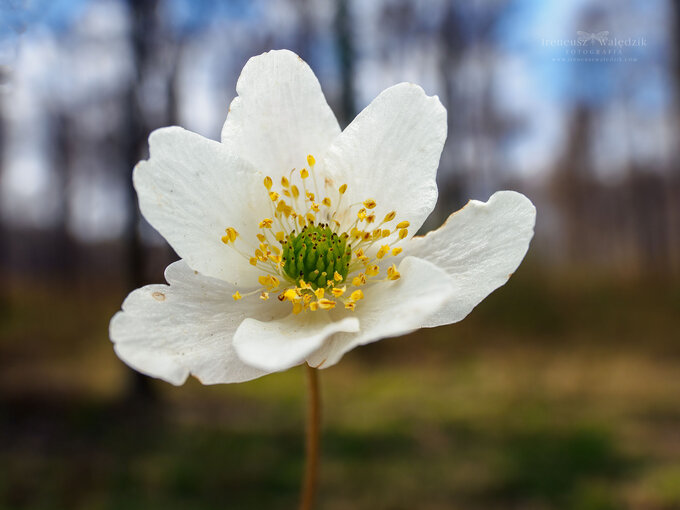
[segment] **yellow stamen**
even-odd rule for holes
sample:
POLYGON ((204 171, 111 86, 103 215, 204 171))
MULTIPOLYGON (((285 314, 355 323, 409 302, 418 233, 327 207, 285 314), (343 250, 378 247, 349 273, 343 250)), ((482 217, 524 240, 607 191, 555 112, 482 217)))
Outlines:
POLYGON ((389 245, 386 244, 381 247, 377 253, 376 256, 377 259, 381 259, 388 253, 390 249, 389 245))
POLYGON ((404 229, 409 227, 410 226, 410 222, 406 221, 401 221, 403 222, 398 223, 396 227, 396 229, 404 229))
POLYGON ((376 207, 376 201, 372 199, 368 199, 364 201, 363 204, 367 209, 372 209, 376 207))
POLYGON ((309 173, 307 169, 306 168, 302 168, 304 169, 300 170, 300 175, 302 179, 305 179, 309 177, 309 173))
POLYGON ((269 193, 269 198, 270 198, 272 202, 276 202, 279 198, 279 194, 276 192, 272 191, 270 192, 269 193))
POLYGON ((380 270, 379 266, 376 264, 372 264, 374 265, 369 265, 366 269, 366 275, 370 277, 371 276, 375 276, 379 274, 380 270))
POLYGON ((265 218, 258 224, 259 228, 271 228, 272 224, 273 224, 273 220, 269 218, 265 218))
POLYGON ((284 188, 288 188, 289 186, 289 179, 284 176, 282 176, 281 180, 281 184, 284 188))
POLYGON ((392 249, 392 255, 395 256, 400 254, 403 250, 401 247, 397 247, 392 249))
POLYGON ((270 190, 273 184, 272 178, 268 176, 267 175, 264 179, 264 185, 267 190, 270 190))
POLYGON ((358 301, 364 298, 364 295, 362 291, 360 290, 355 290, 350 296, 350 300, 354 302, 358 301))
POLYGON ((343 276, 336 271, 335 272, 333 277, 335 281, 339 282, 343 280, 343 276))
POLYGON ((405 228, 401 228, 403 229, 399 230, 399 239, 404 239, 408 234, 408 230, 405 228))
POLYGON ((346 287, 342 286, 344 287, 336 287, 331 290, 331 292, 335 297, 339 297, 342 296, 345 292, 346 291, 346 287))
POLYGON ((322 201, 322 204, 326 206, 327 207, 331 207, 331 201, 329 197, 325 197, 322 201))
POLYGON ((265 292, 262 292, 260 295, 260 299, 264 301, 269 299, 269 293, 265 292))
POLYGON ((357 287, 366 284, 366 276, 364 273, 360 273, 358 276, 353 278, 352 281, 352 285, 357 287))
POLYGON ((383 221, 384 223, 392 221, 396 216, 396 211, 390 211, 385 217, 383 221))
POLYGON ((394 264, 388 268, 387 273, 387 278, 390 280, 396 280, 400 278, 400 274, 397 270, 396 266, 394 264))
POLYGON ((233 299, 236 301, 242 299, 242 295, 238 291, 232 295, 233 299))
POLYGON ((307 161, 309 166, 312 167, 315 165, 315 158, 311 154, 307 156, 307 161))
POLYGON ((340 186, 338 192, 342 195, 346 192, 347 188, 347 184, 344 184, 340 186))
POLYGON ((318 302, 317 300, 319 308, 323 309, 324 310, 328 310, 334 308, 336 304, 335 301, 334 301, 327 299, 320 299, 318 302))

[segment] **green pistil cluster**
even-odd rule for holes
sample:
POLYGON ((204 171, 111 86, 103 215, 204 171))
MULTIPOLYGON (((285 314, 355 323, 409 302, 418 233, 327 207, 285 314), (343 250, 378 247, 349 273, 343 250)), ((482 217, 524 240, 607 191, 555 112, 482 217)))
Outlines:
POLYGON ((326 286, 328 281, 334 281, 334 276, 336 272, 341 276, 342 280, 335 279, 336 284, 346 279, 351 257, 351 246, 347 245, 348 235, 343 233, 339 236, 324 224, 317 225, 309 224, 298 235, 293 231, 283 243, 282 263, 285 274, 297 283, 301 278, 315 288, 326 286))

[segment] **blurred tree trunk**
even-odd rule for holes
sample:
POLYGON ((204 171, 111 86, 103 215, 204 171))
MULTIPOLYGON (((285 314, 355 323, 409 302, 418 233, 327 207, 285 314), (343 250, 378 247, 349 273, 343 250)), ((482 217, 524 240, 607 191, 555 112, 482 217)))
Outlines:
MULTIPOLYGON (((126 226, 124 235, 128 273, 127 284, 130 291, 145 284, 144 265, 144 250, 139 230, 141 218, 136 196, 132 183, 132 171, 137 162, 144 157, 148 135, 150 130, 141 101, 141 90, 147 70, 155 36, 157 0, 127 0, 129 11, 131 45, 134 75, 123 99, 125 103, 125 118, 122 132, 125 137, 123 145, 126 153, 125 160, 128 174, 127 199, 128 208, 126 226)), ((132 397, 145 400, 153 396, 149 378, 135 371, 131 387, 132 397)))
POLYGON ((71 179, 75 147, 77 143, 73 120, 65 113, 59 112, 50 115, 50 132, 52 139, 52 170, 58 182, 55 191, 58 195, 59 204, 57 213, 58 219, 51 235, 55 237, 52 246, 52 260, 56 265, 59 274, 67 281, 73 281, 76 276, 76 267, 78 267, 78 244, 71 234, 68 227, 69 205, 69 190, 71 179))
POLYGON ((341 103, 339 119, 342 128, 346 127, 352 120, 356 114, 356 109, 354 89, 355 67, 355 49, 353 44, 352 23, 352 15, 348 0, 338 0, 334 24, 335 26, 336 44, 340 69, 341 85, 341 103))
POLYGON ((672 17, 670 34, 671 40, 669 46, 673 50, 672 59, 672 71, 674 79, 674 87, 675 91, 672 124, 674 144, 676 152, 671 159, 671 166, 669 176, 669 184, 667 188, 667 199, 669 206, 669 241, 670 245, 669 256, 672 271, 676 276, 680 274, 680 0, 671 0, 671 11, 672 17))

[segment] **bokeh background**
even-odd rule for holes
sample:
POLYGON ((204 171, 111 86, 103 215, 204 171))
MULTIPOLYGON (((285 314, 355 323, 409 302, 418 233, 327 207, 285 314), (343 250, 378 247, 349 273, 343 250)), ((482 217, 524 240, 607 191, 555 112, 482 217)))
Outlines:
POLYGON ((668 0, 457 0, 72 0, 0 0, 0 509, 295 509, 303 461, 304 373, 300 368, 239 385, 204 387, 192 379, 180 389, 136 375, 116 359, 108 338, 107 323, 131 288, 162 280, 162 269, 177 256, 140 217, 130 179, 132 166, 146 155, 149 131, 175 123, 217 140, 240 70, 249 57, 272 48, 291 48, 310 63, 343 127, 384 88, 400 81, 416 81, 448 107, 449 136, 438 173, 440 200, 426 227, 433 228, 470 198, 485 200, 497 189, 515 189, 528 195, 538 207, 537 230, 528 257, 512 279, 458 324, 384 341, 350 352, 339 365, 323 372, 324 432, 320 509, 679 509, 680 493, 680 2, 668 0))

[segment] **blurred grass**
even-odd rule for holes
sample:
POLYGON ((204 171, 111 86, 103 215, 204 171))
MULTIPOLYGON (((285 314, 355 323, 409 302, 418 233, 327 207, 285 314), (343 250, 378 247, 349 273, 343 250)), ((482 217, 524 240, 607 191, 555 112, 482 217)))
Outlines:
MULTIPOLYGON (((322 372, 324 422, 320 509, 624 509, 676 509, 680 504, 680 287, 666 282, 614 281, 589 275, 548 276, 524 269, 505 287, 493 294, 462 323, 380 342, 353 351, 337 366, 322 372)), ((299 368, 240 385, 204 387, 192 380, 180 389, 156 382, 156 403, 125 400, 129 371, 115 358, 107 338, 107 323, 123 297, 119 292, 78 292, 64 287, 14 286, 0 311, 0 509, 206 509, 295 508, 303 457, 304 374, 299 368)))

